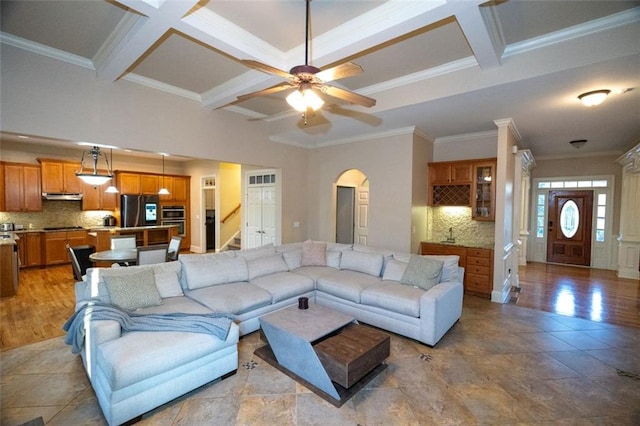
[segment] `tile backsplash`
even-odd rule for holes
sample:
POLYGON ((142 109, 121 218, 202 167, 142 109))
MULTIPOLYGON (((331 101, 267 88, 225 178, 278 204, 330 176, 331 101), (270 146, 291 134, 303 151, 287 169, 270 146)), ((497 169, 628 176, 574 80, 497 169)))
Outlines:
POLYGON ((430 207, 428 210, 427 233, 427 239, 431 241, 441 241, 446 240, 449 234, 449 228, 453 228, 453 236, 459 241, 473 242, 481 244, 494 241, 494 234, 495 226, 494 222, 489 222, 472 220, 472 212, 470 207, 430 207))
POLYGON ((0 212, 0 223, 11 222, 19 225, 23 225, 25 229, 42 229, 46 227, 71 226, 80 226, 86 228, 90 228, 98 226, 102 226, 104 216, 114 213, 110 211, 83 211, 81 201, 61 201, 43 200, 42 205, 43 209, 42 212, 0 212))

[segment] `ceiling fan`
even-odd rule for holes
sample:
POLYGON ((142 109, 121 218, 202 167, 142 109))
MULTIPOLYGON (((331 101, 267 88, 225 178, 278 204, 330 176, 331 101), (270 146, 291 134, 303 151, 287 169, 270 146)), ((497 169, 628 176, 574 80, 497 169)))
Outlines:
POLYGON ((287 102, 295 109, 303 113, 305 117, 310 109, 314 111, 321 107, 325 102, 318 96, 317 91, 348 102, 370 108, 376 104, 376 100, 345 89, 327 84, 327 82, 352 76, 364 72, 360 66, 351 62, 343 63, 329 69, 323 70, 309 64, 308 58, 309 46, 309 34, 310 0, 306 0, 305 56, 305 64, 295 66, 288 72, 270 66, 253 60, 241 60, 242 63, 251 68, 267 73, 283 77, 286 81, 265 89, 255 92, 239 96, 234 104, 259 96, 267 95, 294 88, 293 92, 287 96, 287 102))

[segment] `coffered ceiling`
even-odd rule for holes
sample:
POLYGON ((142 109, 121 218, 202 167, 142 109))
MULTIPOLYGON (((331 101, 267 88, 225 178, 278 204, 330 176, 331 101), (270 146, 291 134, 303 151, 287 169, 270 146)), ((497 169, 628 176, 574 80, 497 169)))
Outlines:
POLYGON ((238 96, 279 84, 283 79, 245 67, 239 60, 252 59, 286 71, 304 62, 305 2, 301 0, 164 0, 1 1, 0 42, 95 70, 97 78, 117 83, 123 79, 197 101, 206 109, 226 108, 249 119, 266 121, 272 141, 309 147, 348 142, 369 135, 390 133, 413 127, 435 139, 445 140, 450 137, 496 130, 494 119, 513 118, 525 148, 531 149, 536 157, 576 155, 570 139, 589 139, 580 153, 622 153, 637 143, 640 134, 640 1, 560 1, 404 0, 312 0, 310 62, 321 69, 349 60, 362 66, 364 73, 334 82, 338 85, 378 100, 373 108, 354 106, 323 94, 326 105, 306 122, 283 100, 290 90, 230 105, 238 96), (585 108, 577 99, 578 94, 599 88, 612 90, 607 100, 597 108, 585 108))

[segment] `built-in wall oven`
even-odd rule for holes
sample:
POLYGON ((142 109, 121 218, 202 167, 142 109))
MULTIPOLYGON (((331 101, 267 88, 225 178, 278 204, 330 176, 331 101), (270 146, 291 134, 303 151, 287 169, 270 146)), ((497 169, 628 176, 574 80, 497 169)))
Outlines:
POLYGON ((161 225, 176 225, 178 228, 178 236, 186 236, 186 207, 183 205, 172 205, 170 206, 161 206, 161 225))

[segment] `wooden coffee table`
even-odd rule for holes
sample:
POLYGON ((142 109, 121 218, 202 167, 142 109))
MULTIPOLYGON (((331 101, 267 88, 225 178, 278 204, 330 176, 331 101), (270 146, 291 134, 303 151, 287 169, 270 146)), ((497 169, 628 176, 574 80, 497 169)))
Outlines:
POLYGON ((304 385, 327 401, 338 407, 342 405, 388 366, 383 361, 389 356, 390 346, 390 339, 388 335, 375 329, 358 324, 354 317, 317 304, 309 304, 309 309, 301 310, 294 306, 260 317, 261 329, 268 343, 254 352, 258 357, 304 385))

